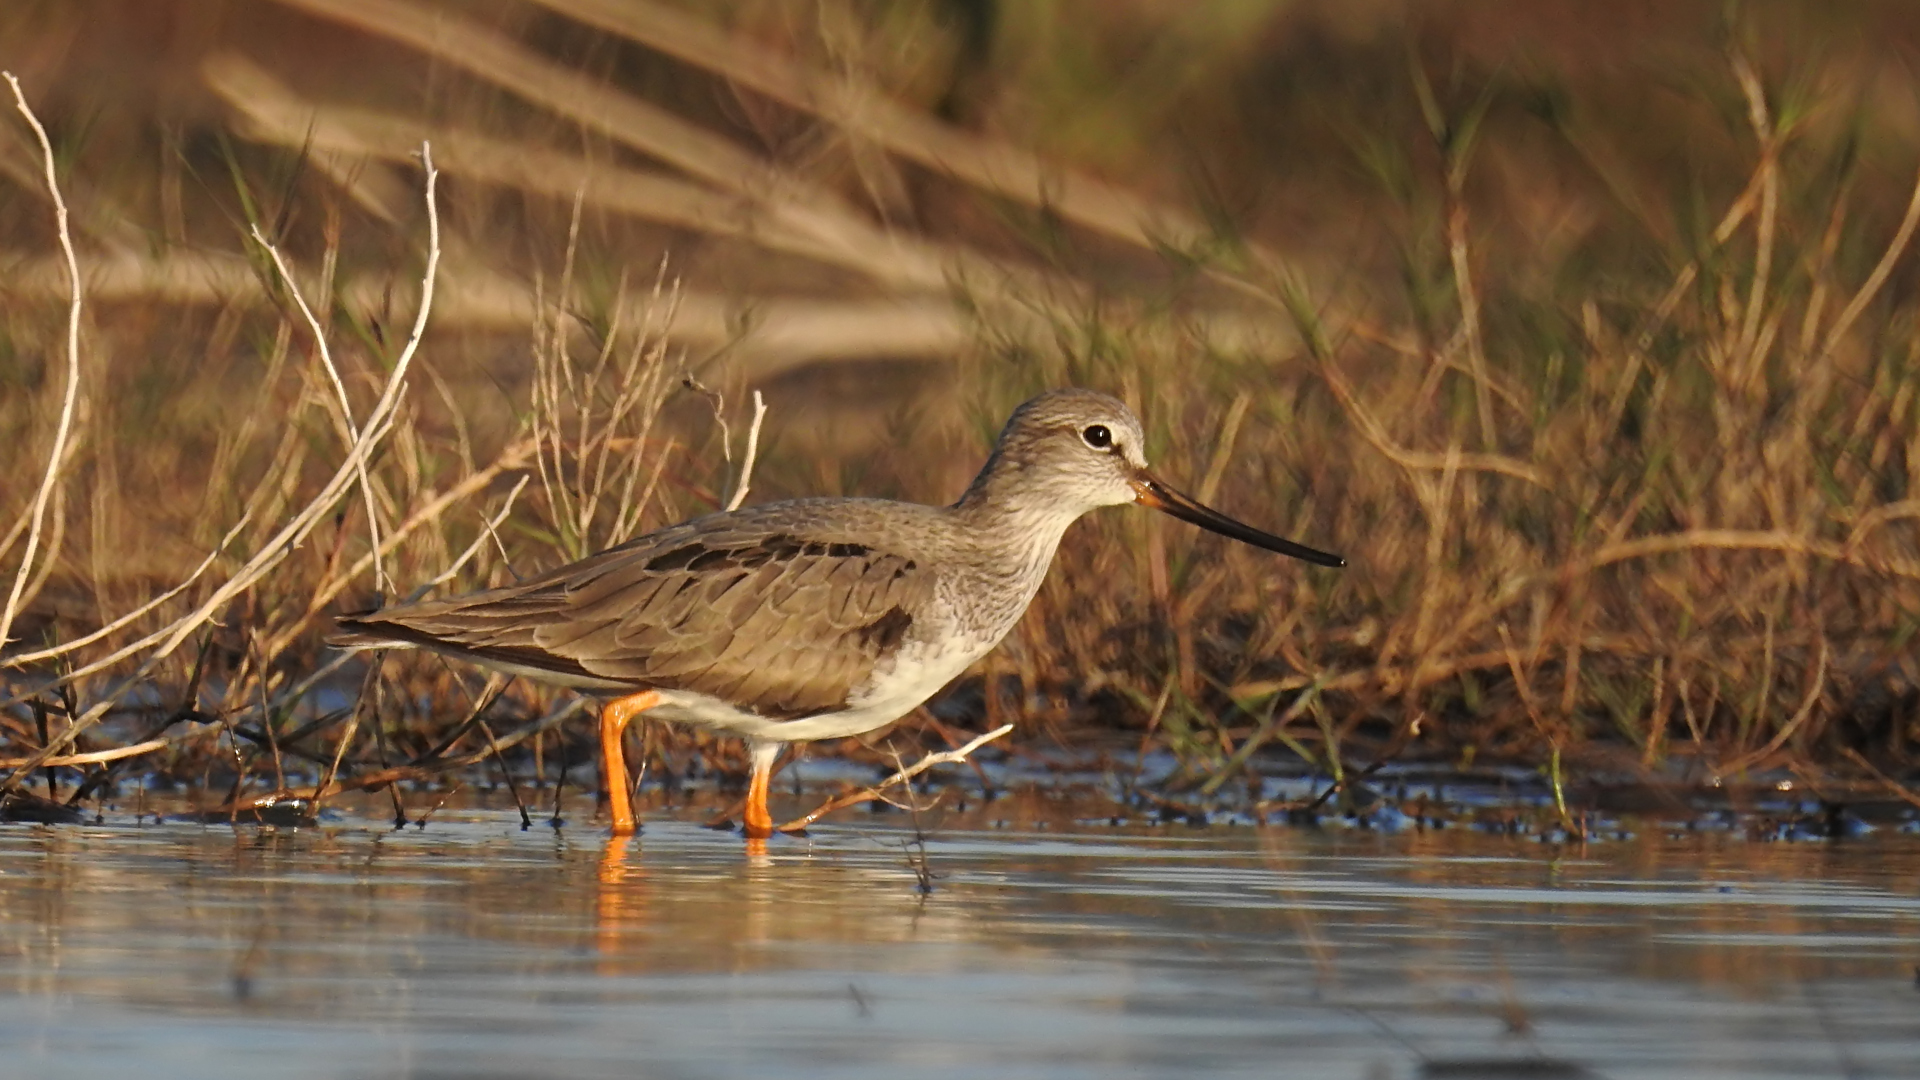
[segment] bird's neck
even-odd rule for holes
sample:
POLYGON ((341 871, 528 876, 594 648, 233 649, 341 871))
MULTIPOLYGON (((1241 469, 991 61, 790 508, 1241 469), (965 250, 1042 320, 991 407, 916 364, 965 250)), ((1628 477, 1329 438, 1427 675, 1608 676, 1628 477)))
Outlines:
POLYGON ((1007 549, 1009 557, 1035 566, 1035 572, 1042 574, 1067 527, 1085 513, 1087 508, 1078 500, 1032 472, 1024 462, 995 453, 951 510, 966 524, 966 532, 990 545, 1007 549))

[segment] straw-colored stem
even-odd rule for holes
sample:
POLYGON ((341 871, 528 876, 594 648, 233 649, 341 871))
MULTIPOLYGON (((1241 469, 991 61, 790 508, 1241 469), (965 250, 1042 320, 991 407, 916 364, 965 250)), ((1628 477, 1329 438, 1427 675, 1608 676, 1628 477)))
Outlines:
POLYGON ((70 292, 66 341, 66 378, 59 418, 45 468, 31 505, 25 548, 0 615, 0 650, 9 642, 11 629, 33 575, 48 503, 62 482, 68 459, 68 443, 72 434, 80 392, 80 330, 84 298, 82 280, 69 226, 69 213, 56 173, 54 152, 47 132, 29 104, 20 83, 11 72, 1 72, 12 90, 17 108, 35 134, 43 156, 45 182, 54 204, 58 240, 63 254, 70 292))

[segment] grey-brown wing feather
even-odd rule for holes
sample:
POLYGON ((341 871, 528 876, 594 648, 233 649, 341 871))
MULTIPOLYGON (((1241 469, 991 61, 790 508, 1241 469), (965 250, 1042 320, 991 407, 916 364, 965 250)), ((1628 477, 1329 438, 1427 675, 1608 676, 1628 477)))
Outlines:
POLYGON ((907 633, 933 592, 931 575, 913 559, 862 544, 811 538, 771 526, 754 529, 669 529, 515 586, 448 600, 423 602, 345 617, 339 621, 348 642, 385 636, 471 657, 640 688, 687 690, 718 697, 765 716, 788 719, 840 708, 907 633))

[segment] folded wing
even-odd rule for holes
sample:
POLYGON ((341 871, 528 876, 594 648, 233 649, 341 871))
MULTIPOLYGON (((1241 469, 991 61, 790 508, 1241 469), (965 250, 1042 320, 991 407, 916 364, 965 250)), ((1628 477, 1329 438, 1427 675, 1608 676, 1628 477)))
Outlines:
POLYGON ((876 665, 906 638, 932 590, 931 576, 912 559, 861 544, 808 537, 774 527, 703 530, 684 526, 668 529, 517 585, 447 600, 423 602, 341 617, 339 645, 409 644, 508 668, 547 673, 559 680, 627 688, 685 690, 712 696, 770 718, 789 719, 838 709, 868 681, 876 665))

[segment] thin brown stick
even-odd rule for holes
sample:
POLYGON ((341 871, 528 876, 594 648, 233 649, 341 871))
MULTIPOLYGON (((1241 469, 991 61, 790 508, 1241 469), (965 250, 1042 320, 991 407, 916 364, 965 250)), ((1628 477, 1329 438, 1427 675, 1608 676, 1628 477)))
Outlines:
POLYGON ((345 730, 337 743, 335 752, 327 769, 317 785, 311 798, 313 805, 313 816, 318 817, 324 797, 333 789, 334 781, 361 722, 361 716, 379 680, 384 651, 376 650, 371 659, 359 694, 345 730))
POLYGON ((1915 185, 1899 227, 1879 261, 1828 330, 1816 355, 1824 359, 1832 354, 1866 308, 1879 293, 1903 255, 1920 223, 1920 176, 1916 176, 1915 185))
POLYGON ((111 622, 88 634, 35 652, 21 653, 0 659, 0 666, 20 667, 60 657, 110 636, 182 593, 203 575, 240 534, 251 519, 252 508, 248 508, 215 548, 188 574, 177 584, 111 622))
POLYGON ((325 789, 325 795, 351 790, 375 790, 394 782, 433 779, 455 770, 477 764, 567 720, 585 703, 582 699, 576 698, 504 736, 490 740, 480 749, 461 755, 418 764, 408 764, 337 779, 325 789))
POLYGON ((1447 169, 1446 238, 1460 312, 1460 323, 1470 375, 1474 383, 1475 407, 1481 438, 1481 448, 1489 453, 1497 451, 1498 443, 1489 387, 1490 382, 1483 333, 1479 293, 1474 277, 1467 204, 1464 193, 1464 163, 1447 169))
MULTIPOLYGON (((106 750, 55 756, 39 761, 36 767, 67 767, 110 762, 143 755, 171 747, 191 737, 197 737, 205 733, 196 729, 188 735, 183 735, 170 738, 158 738, 106 750)), ((34 761, 33 757, 32 758, 0 759, 0 767, 16 768, 34 761)))
POLYGON ((791 832, 804 829, 827 814, 846 806, 880 797, 880 793, 888 788, 906 783, 921 773, 934 766, 965 761, 969 755, 982 746, 1006 735, 1014 729, 1014 725, 1006 724, 976 738, 959 748, 927 755, 914 764, 900 769, 875 785, 835 797, 809 813, 777 827, 778 831, 791 832))
MULTIPOLYGON (((336 395, 343 439, 349 449, 359 440, 360 432, 353 414, 352 403, 332 356, 324 328, 303 295, 296 279, 277 248, 255 224, 250 232, 253 240, 265 251, 313 336, 315 349, 336 395)), ((381 560, 379 517, 365 459, 360 458, 357 465, 358 479, 365 506, 371 559, 376 588, 391 590, 381 560)))
POLYGON ((1319 366, 1327 385, 1364 439, 1377 450, 1394 462, 1409 470, 1442 471, 1452 469, 1498 473, 1516 478, 1545 489, 1552 489, 1548 479, 1534 465, 1503 455, 1484 453, 1480 454, 1434 453, 1407 450, 1394 442, 1384 427, 1360 404, 1351 387, 1329 358, 1319 366))
POLYGON ((421 765, 438 759, 462 738, 480 719, 484 712, 498 700, 514 678, 494 671, 488 675, 488 680, 481 693, 473 702, 466 717, 434 746, 414 759, 408 764, 421 765))
POLYGON ((1721 765, 1715 772, 1722 776, 1735 776, 1767 758, 1781 748, 1811 715, 1824 690, 1829 657, 1829 650, 1824 635, 1819 640, 1819 653, 1813 678, 1800 706, 1786 724, 1781 726, 1767 743, 1760 748, 1721 765))
MULTIPOLYGON (((454 505, 486 488, 501 474, 524 467, 531 445, 524 438, 504 448, 492 464, 468 475, 445 491, 432 497, 382 539, 388 551, 394 550, 420 528, 441 518, 454 505)), ((282 628, 269 640, 266 651, 270 655, 277 655, 308 630, 312 623, 371 563, 372 555, 365 554, 344 574, 333 574, 323 580, 307 603, 306 609, 300 617, 282 628)), ((510 494, 505 506, 491 519, 483 519, 483 534, 439 575, 424 584, 437 585, 451 578, 464 564, 475 556, 509 509, 524 484, 524 479, 510 494)))
POLYGON ((1841 746, 1839 751, 1851 761, 1865 770, 1884 786, 1891 794, 1912 806, 1920 808, 1920 793, 1883 772, 1852 747, 1841 746))
POLYGON ((492 750, 492 757, 508 787, 512 798, 519 813, 523 831, 530 829, 532 822, 525 802, 521 796, 517 783, 501 753, 499 745, 490 728, 484 720, 476 718, 477 724, 487 741, 488 748, 492 750))

